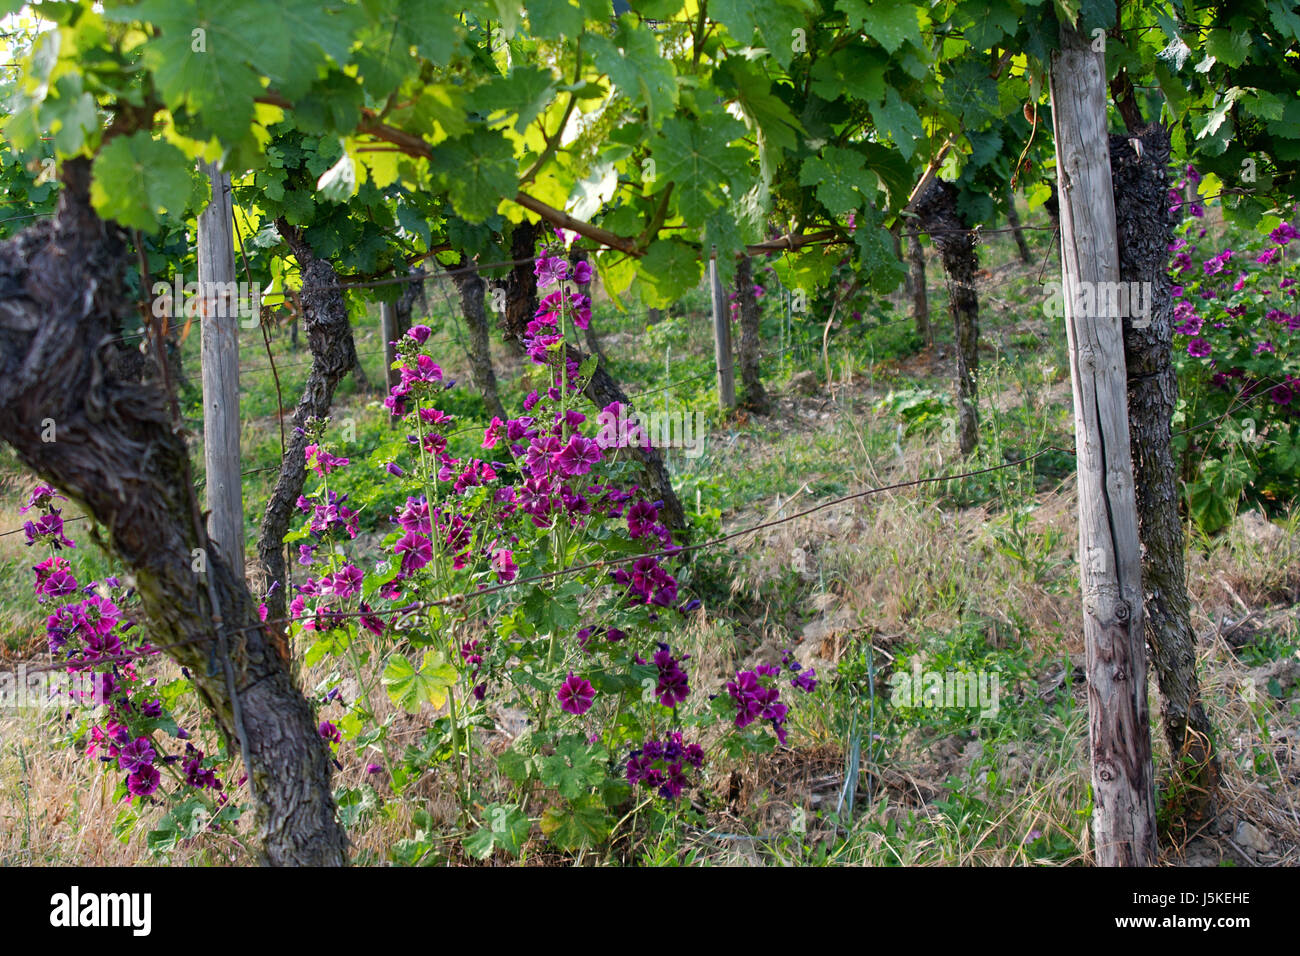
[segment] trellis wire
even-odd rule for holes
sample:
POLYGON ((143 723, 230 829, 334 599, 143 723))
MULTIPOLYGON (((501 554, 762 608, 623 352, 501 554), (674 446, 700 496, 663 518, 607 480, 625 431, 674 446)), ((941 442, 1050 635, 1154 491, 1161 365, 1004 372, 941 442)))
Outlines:
MULTIPOLYGON (((916 479, 862 490, 827 501, 788 516, 774 519, 721 535, 706 542, 669 547, 641 554, 628 555, 574 565, 427 601, 417 601, 396 608, 349 611, 325 611, 308 618, 331 622, 362 617, 408 616, 418 611, 462 604, 469 600, 530 584, 562 578, 583 571, 622 565, 649 557, 670 557, 715 547, 732 540, 782 525, 847 502, 891 491, 969 478, 1026 464, 1052 451, 1073 454, 1070 450, 1048 445, 1033 454, 1020 459, 971 471, 916 479)), ((214 634, 165 645, 150 645, 147 650, 102 657, 92 661, 67 661, 28 669, 29 673, 64 669, 70 666, 114 662, 155 655, 163 650, 214 640, 214 634)), ((224 630, 229 634, 238 634, 275 625, 292 623, 298 618, 284 617, 224 630)))

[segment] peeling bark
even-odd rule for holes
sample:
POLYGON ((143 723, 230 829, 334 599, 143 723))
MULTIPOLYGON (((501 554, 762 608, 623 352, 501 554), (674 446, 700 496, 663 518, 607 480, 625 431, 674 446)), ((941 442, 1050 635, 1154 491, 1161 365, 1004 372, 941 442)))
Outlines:
POLYGON ((742 405, 750 410, 760 414, 767 414, 772 406, 761 379, 760 352, 760 308, 755 294, 751 262, 747 255, 738 256, 735 282, 739 313, 740 336, 738 346, 740 371, 743 396, 742 405))
MULTIPOLYGON (((602 364, 608 361, 607 357, 601 348, 594 324, 594 318, 588 322, 587 328, 583 332, 588 351, 597 356, 602 364)), ((585 250, 575 249, 571 253, 570 260, 571 266, 575 266, 579 262, 588 262, 588 255, 585 250)), ((579 293, 590 298, 590 283, 579 283, 579 293)))
POLYGON ((418 265, 410 268, 410 275, 419 278, 414 278, 403 285, 402 291, 396 303, 396 309, 399 334, 403 334, 411 328, 413 312, 415 303, 419 301, 424 314, 428 314, 428 304, 424 289, 424 279, 426 274, 423 265, 418 265))
POLYGON ((328 416, 337 384, 358 362, 345 302, 336 271, 328 261, 316 257, 298 229, 279 218, 275 224, 298 261, 302 277, 301 301, 304 327, 313 362, 293 419, 293 424, 274 488, 263 515, 258 542, 258 554, 268 589, 275 588, 267 595, 268 616, 273 619, 286 616, 288 579, 283 540, 305 481, 305 449, 308 442, 303 430, 309 419, 328 416))
POLYGON ((971 454, 978 442, 978 403, 975 377, 978 367, 978 297, 974 284, 978 263, 975 239, 957 209, 955 187, 936 178, 914 204, 914 209, 923 228, 939 251, 948 281, 950 313, 954 321, 957 361, 958 438, 962 454, 971 454))
POLYGON ((452 277, 457 289, 469 334, 468 354, 471 367, 471 377, 483 398, 489 414, 506 421, 509 417, 499 396, 495 373, 492 365, 489 332, 485 305, 486 283, 478 271, 471 266, 467 257, 462 254, 457 268, 452 271, 452 277))
POLYGON ((926 345, 933 345, 933 332, 930 324, 924 253, 919 236, 913 234, 908 236, 907 249, 908 268, 907 283, 907 290, 911 305, 911 314, 915 324, 916 333, 922 338, 926 345))
POLYGON ((207 539, 193 519, 185 440, 173 425, 165 393, 156 380, 123 376, 110 338, 131 306, 122 281, 126 257, 123 231, 97 218, 89 203, 90 162, 81 159, 66 161, 57 215, 0 244, 0 435, 31 469, 74 499, 108 531, 110 547, 131 571, 149 621, 150 640, 189 671, 223 734, 236 740, 231 697, 216 652, 214 611, 223 619, 247 736, 250 784, 265 862, 275 865, 342 865, 347 837, 337 821, 331 790, 328 750, 316 732, 313 714, 276 649, 272 630, 259 622, 255 601, 218 548, 210 550, 206 563, 220 607, 210 607, 205 579, 191 569, 191 552, 207 539), (57 423, 57 442, 42 442, 40 422, 49 417, 57 423))
POLYGON ((1179 388, 1172 362, 1172 302, 1167 250, 1174 228, 1167 211, 1169 134, 1155 124, 1109 140, 1119 243, 1121 282, 1151 284, 1149 325, 1135 328, 1131 317, 1123 319, 1130 431, 1143 558, 1142 577, 1146 615, 1146 634, 1159 684, 1164 731, 1172 754, 1174 775, 1187 787, 1183 804, 1193 819, 1202 819, 1211 812, 1220 775, 1212 728, 1203 706, 1196 671, 1196 637, 1190 621, 1190 599, 1186 588, 1184 531, 1179 513, 1180 498, 1172 442, 1172 418, 1179 388), (1141 156, 1133 148, 1132 138, 1141 141, 1141 156))

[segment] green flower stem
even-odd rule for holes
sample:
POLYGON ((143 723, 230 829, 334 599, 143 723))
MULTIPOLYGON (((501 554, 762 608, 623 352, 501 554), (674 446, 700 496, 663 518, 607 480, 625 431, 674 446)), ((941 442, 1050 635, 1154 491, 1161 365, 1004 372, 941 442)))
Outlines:
MULTIPOLYGON (((420 413, 422 402, 417 399, 415 403, 415 414, 420 462, 420 475, 424 489, 430 524, 430 536, 435 564, 435 579, 441 586, 445 581, 446 567, 441 548, 435 540, 438 481, 434 475, 431 490, 430 465, 424 447, 425 428, 420 413)), ((457 784, 457 803, 460 819, 464 822, 467 812, 467 792, 458 712, 456 705, 455 685, 448 688, 448 711, 451 728, 454 764, 457 784)), ((456 651, 454 638, 448 633, 446 650, 448 663, 454 666, 456 651)))

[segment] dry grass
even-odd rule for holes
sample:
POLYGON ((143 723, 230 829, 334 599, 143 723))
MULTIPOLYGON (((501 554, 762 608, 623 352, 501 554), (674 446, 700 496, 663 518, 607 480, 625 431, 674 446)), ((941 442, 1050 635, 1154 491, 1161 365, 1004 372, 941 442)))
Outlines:
MULTIPOLYGON (((677 640, 692 655, 695 678, 713 691, 734 668, 792 646, 823 675, 869 645, 883 670, 893 656, 922 641, 975 626, 992 648, 1029 661, 1059 661, 1011 688, 1013 694, 1063 704, 1040 711, 1033 724, 981 727, 975 736, 892 723, 882 710, 881 740, 865 746, 857 818, 850 834, 816 818, 816 810, 833 809, 843 785, 843 701, 819 697, 823 707, 795 718, 794 750, 724 768, 715 779, 708 828, 684 830, 676 853, 701 863, 808 862, 821 844, 829 862, 975 865, 1088 862, 1091 856, 1085 816, 1088 782, 1084 686, 1071 680, 1068 667, 1081 663, 1081 615, 1077 594, 1074 482, 1046 491, 1012 484, 1006 501, 954 510, 933 486, 882 493, 735 541, 718 574, 731 592, 688 623, 677 640), (1064 840, 1047 857, 1029 837, 1035 831, 1064 840), (1019 525, 1009 504, 1028 510, 1019 525)), ((1270 698, 1267 677, 1287 662, 1253 666, 1242 654, 1260 635, 1295 641, 1300 590, 1300 515, 1272 525, 1248 514, 1212 542, 1194 542, 1187 559, 1200 673, 1225 764, 1219 816, 1163 849, 1166 862, 1293 865, 1300 860, 1300 734, 1294 697, 1270 698), (1265 853, 1239 845, 1242 822, 1257 828, 1271 848, 1265 853)), ((115 838, 111 778, 62 740, 56 717, 11 711, 0 715, 0 863, 134 865, 153 863, 142 838, 160 811, 148 808, 127 842, 115 838)), ((775 484, 798 476, 796 494, 766 495, 726 517, 727 530, 801 510, 833 496, 812 491, 825 475, 810 474, 787 449, 817 446, 834 476, 847 476, 850 490, 910 480, 956 464, 924 437, 901 442, 897 453, 879 439, 893 428, 863 408, 877 391, 864 379, 841 391, 841 405, 822 398, 785 400, 780 447, 743 436, 724 447, 710 464, 726 482, 762 471, 775 484)), ((396 841, 413 835, 419 809, 441 827, 454 817, 446 774, 431 772, 400 799, 381 805, 351 834, 357 851, 381 861, 396 841)), ((203 837, 173 852, 172 863, 248 863, 251 855, 231 838, 203 837)), ((336 786, 364 789, 373 755, 344 746, 336 786)), ((6 636, 31 632, 38 621, 25 600, 3 600, 0 617, 6 636)), ((389 738, 390 753, 418 741, 428 723, 396 715, 389 738)), ((0 540, 0 566, 8 577, 28 560, 19 535, 0 540)), ((0 526, 18 527, 15 488, 0 489, 0 526)), ((304 686, 315 687, 328 675, 323 664, 303 675, 304 686)), ((381 721, 392 709, 380 691, 371 702, 381 721)), ((490 749, 504 738, 488 733, 482 742, 490 749)), ((1167 761, 1157 733, 1157 762, 1167 761)), ((360 690, 345 682, 346 699, 360 690)))

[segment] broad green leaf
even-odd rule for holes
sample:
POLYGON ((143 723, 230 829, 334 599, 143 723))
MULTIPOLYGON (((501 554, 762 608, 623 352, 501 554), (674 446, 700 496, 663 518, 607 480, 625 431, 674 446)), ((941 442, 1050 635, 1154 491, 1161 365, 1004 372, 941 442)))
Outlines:
POLYGON ((477 87, 469 96, 468 107, 491 118, 495 128, 499 128, 499 120, 512 115, 516 117, 514 127, 516 132, 523 134, 530 123, 555 101, 556 83, 549 70, 533 66, 515 66, 507 75, 494 77, 488 82, 477 87))
POLYGON ((879 50, 858 45, 844 48, 827 57, 817 59, 809 72, 812 90, 823 98, 832 101, 843 95, 853 100, 871 102, 883 99, 886 89, 884 75, 888 60, 879 50))
POLYGON ((1271 22, 1283 36, 1287 36, 1294 40, 1300 40, 1300 14, 1293 5, 1283 0, 1271 0, 1268 7, 1271 22))
POLYGON ((698 251, 676 240, 667 239, 654 242, 646 254, 637 264, 637 274, 641 284, 643 301, 650 307, 663 308, 675 303, 681 296, 698 285, 700 279, 702 266, 698 251))
POLYGON ((608 760, 608 754, 603 748, 593 747, 580 738, 569 737, 560 743, 555 753, 542 759, 541 779, 544 784, 555 789, 568 800, 576 800, 605 777, 604 762, 608 760))
POLYGON ((445 662, 441 656, 430 651, 426 655, 418 672, 405 656, 399 653, 392 656, 384 671, 381 679, 392 701, 412 714, 418 712, 424 703, 428 703, 436 709, 441 708, 446 701, 447 689, 454 685, 459 675, 453 667, 445 662))
POLYGON ((1239 67, 1244 63, 1250 50, 1252 39, 1250 32, 1222 29, 1212 29, 1205 40, 1205 51, 1219 60, 1232 67, 1239 67))
MULTIPOLYGON (((868 36, 879 43, 892 55, 908 40, 918 46, 922 46, 917 5, 909 0, 836 0, 835 8, 847 14, 851 29, 864 29, 868 36)), ((1014 17, 1010 33, 1015 31, 1014 17)))
POLYGON ((194 193, 189 164, 183 153, 169 144, 153 139, 148 132, 139 131, 128 136, 117 136, 101 149, 94 161, 92 171, 91 202, 100 217, 115 220, 127 228, 156 234, 164 217, 178 218, 183 214, 194 193))
POLYGON ((808 157, 801 166, 799 182, 805 186, 816 186, 816 196, 832 215, 838 215, 857 208, 874 197, 876 189, 876 176, 866 168, 864 157, 854 150, 830 146, 824 149, 821 155, 808 157))
POLYGON ((673 206, 690 223, 702 223, 711 212, 727 200, 722 187, 746 176, 748 159, 747 150, 727 145, 745 133, 743 123, 725 114, 711 114, 695 123, 679 116, 666 121, 654 141, 653 154, 657 167, 653 192, 658 193, 670 183, 674 184, 673 206))
POLYGON ((677 99, 677 80, 671 59, 661 55, 654 32, 633 23, 630 18, 620 18, 618 29, 612 38, 590 33, 584 40, 584 47, 590 50, 597 69, 608 76, 618 91, 634 103, 644 104, 652 122, 672 111, 677 99))
POLYGON ((482 222, 495 213, 502 198, 514 198, 517 191, 517 169, 511 146, 498 134, 479 127, 471 136, 448 141, 435 149, 432 166, 440 175, 450 192, 452 203, 457 213, 471 222, 482 222))
POLYGON ((858 267, 868 279, 871 287, 878 292, 884 294, 894 291, 906 276, 906 269, 895 254, 893 243, 889 233, 881 224, 879 214, 873 207, 868 207, 860 214, 854 234, 855 243, 858 249, 858 267))
POLYGON ((563 807, 550 807, 543 813, 540 824, 543 833, 561 848, 572 849, 599 844, 608 837, 610 823, 609 818, 597 795, 588 795, 563 807))
POLYGON ((900 98, 898 92, 891 86, 886 92, 883 103, 872 107, 872 115, 878 131, 890 137, 905 159, 910 159, 915 151, 917 144, 925 136, 921 120, 913 106, 900 98))
POLYGON ((739 58, 728 58, 719 68, 720 78, 730 83, 735 91, 737 103, 750 130, 758 137, 763 160, 764 175, 769 179, 779 164, 783 152, 796 150, 804 129, 785 102, 774 93, 768 79, 754 66, 739 58))
POLYGON ((574 0, 528 0, 527 11, 532 34, 540 38, 555 39, 572 39, 582 32, 584 25, 583 12, 574 0))

